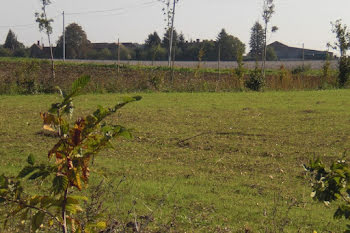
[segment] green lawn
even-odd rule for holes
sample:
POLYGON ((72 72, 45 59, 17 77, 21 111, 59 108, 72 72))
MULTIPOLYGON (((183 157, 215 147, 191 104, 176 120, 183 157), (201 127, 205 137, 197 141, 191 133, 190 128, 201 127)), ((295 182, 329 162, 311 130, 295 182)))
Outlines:
MULTIPOLYGON (((153 211, 155 219, 149 229, 159 229, 161 225, 172 222, 172 232, 241 232, 248 228, 253 232, 304 232, 341 232, 344 228, 345 222, 331 219, 335 207, 328 208, 313 201, 310 197, 311 189, 301 166, 311 158, 319 156, 328 162, 341 157, 350 144, 350 90, 335 90, 331 91, 240 93, 144 93, 142 101, 128 105, 108 120, 134 129, 134 140, 117 140, 113 142, 115 148, 104 151, 95 161, 92 178, 93 183, 97 183, 105 176, 116 183, 122 180, 114 199, 106 198, 106 202, 117 219, 132 219, 132 214, 146 215, 153 211), (134 209, 133 213, 128 215, 129 209, 134 209)), ((22 166, 28 154, 33 152, 40 161, 47 161, 47 152, 56 140, 37 134, 41 127, 39 112, 46 111, 52 102, 57 101, 58 97, 53 95, 38 95, 36 96, 0 96, 0 173, 15 174, 22 166)), ((82 95, 75 100, 76 107, 75 117, 92 112, 97 105, 112 106, 121 95, 82 95)))

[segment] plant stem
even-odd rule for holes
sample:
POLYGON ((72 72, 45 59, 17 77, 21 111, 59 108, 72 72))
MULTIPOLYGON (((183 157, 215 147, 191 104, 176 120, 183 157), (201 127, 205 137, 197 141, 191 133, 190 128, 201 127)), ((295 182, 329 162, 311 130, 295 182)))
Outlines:
POLYGON ((62 206, 62 233, 68 233, 67 226, 66 212, 67 196, 68 192, 68 188, 67 188, 64 193, 63 201, 62 206))

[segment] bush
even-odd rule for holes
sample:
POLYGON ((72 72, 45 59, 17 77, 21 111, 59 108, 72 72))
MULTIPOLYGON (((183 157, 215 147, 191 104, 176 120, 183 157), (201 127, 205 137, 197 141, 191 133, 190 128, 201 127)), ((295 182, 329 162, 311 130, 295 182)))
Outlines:
POLYGON ((350 57, 348 57, 344 56, 340 58, 339 64, 339 68, 338 83, 340 87, 344 87, 346 84, 350 76, 350 57))
POLYGON ((254 91, 259 91, 264 87, 265 83, 263 75, 260 69, 256 68, 249 74, 249 79, 245 82, 245 86, 250 89, 254 91))
POLYGON ((311 70, 311 66, 309 65, 300 65, 302 66, 298 66, 292 70, 292 74, 299 74, 304 73, 310 70, 311 70))

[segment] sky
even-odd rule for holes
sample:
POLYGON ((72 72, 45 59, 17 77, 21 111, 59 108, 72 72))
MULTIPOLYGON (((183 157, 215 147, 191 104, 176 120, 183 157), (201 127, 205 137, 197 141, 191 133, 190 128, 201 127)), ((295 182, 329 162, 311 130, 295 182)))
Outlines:
MULTIPOLYGON (((135 42, 142 43, 152 31, 157 31, 160 35, 164 34, 165 23, 162 10, 163 4, 157 0, 52 0, 52 4, 47 8, 48 16, 54 19, 52 41, 56 42, 62 33, 63 28, 62 11, 66 14, 65 20, 66 26, 70 23, 78 23, 86 32, 89 40, 93 42, 116 42, 119 37, 121 42, 135 42)), ((292 47, 302 47, 303 42, 307 49, 326 50, 326 43, 335 41, 335 37, 331 30, 331 22, 341 18, 345 24, 350 25, 350 0, 275 0, 276 9, 271 21, 271 26, 278 26, 279 31, 268 36, 268 43, 279 41, 292 47)), ((215 39, 221 29, 225 28, 228 33, 237 37, 248 46, 250 37, 250 29, 256 21, 262 22, 261 11, 262 13, 263 0, 179 0, 176 10, 175 25, 178 32, 182 32, 187 40, 206 39, 215 39)), ((34 14, 41 10, 40 0, 0 0, 4 3, 0 9, 0 44, 3 44, 10 27, 15 33, 19 41, 29 46, 39 40, 48 46, 47 37, 44 33, 40 33, 36 24, 34 14)))

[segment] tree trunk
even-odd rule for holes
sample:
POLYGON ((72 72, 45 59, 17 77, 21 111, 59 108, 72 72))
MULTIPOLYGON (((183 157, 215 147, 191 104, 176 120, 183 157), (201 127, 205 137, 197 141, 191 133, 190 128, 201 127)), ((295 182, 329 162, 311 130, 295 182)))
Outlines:
MULTIPOLYGON (((46 32, 48 37, 48 40, 50 48, 51 62, 51 75, 53 80, 55 80, 55 76, 54 63, 53 51, 51 42, 50 33, 48 28, 46 28, 46 32)), ((43 11, 45 16, 45 20, 48 21, 47 18, 46 11, 46 7, 44 4, 43 11)))
POLYGON ((265 73, 266 75, 265 71, 266 67, 266 63, 267 47, 267 21, 265 24, 265 29, 264 36, 265 38, 264 43, 264 47, 263 62, 262 70, 264 81, 266 77, 265 73))

